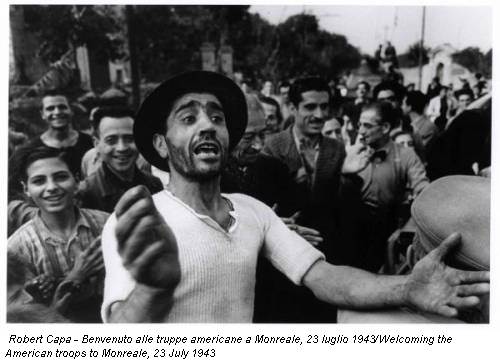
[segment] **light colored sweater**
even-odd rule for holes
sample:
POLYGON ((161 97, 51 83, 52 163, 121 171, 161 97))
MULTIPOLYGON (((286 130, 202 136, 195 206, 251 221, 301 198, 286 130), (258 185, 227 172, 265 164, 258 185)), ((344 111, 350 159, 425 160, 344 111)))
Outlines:
MULTIPOLYGON (((191 208, 166 190, 153 196, 155 205, 172 230, 177 240, 181 272, 181 280, 174 292, 172 309, 165 312, 164 322, 205 322, 209 323, 244 322, 252 322, 255 280, 257 258, 260 251, 281 271, 296 284, 300 284, 304 275, 317 260, 325 258, 320 252, 294 232, 290 231, 274 212, 264 204, 248 196, 240 194, 222 195, 232 203, 234 209, 231 213, 235 221, 227 232, 208 216, 198 214, 191 208)), ((117 242, 114 231, 117 217, 113 214, 104 227, 102 241, 106 273, 104 299, 102 310, 103 320, 107 322, 111 305, 115 302, 125 300, 135 285, 135 281, 122 264, 117 249, 117 242)))

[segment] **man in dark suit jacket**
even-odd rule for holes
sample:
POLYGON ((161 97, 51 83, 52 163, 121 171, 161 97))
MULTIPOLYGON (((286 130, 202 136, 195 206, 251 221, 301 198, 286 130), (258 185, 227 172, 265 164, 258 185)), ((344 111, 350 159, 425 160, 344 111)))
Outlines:
MULTIPOLYGON (((347 154, 343 144, 335 140, 323 137, 321 131, 330 111, 329 107, 330 95, 328 85, 321 78, 309 77, 296 80, 290 90, 291 107, 295 122, 293 126, 273 136, 266 141, 263 153, 276 158, 288 166, 290 177, 294 180, 295 192, 290 197, 294 199, 296 210, 300 212, 297 223, 317 230, 322 234, 324 241, 319 248, 325 253, 327 260, 339 264, 354 264, 357 238, 352 234, 355 230, 356 211, 361 202, 359 188, 354 177, 351 182, 349 175, 354 174, 368 165, 369 153, 359 145, 349 146, 347 154)), ((307 295, 295 295, 289 290, 283 290, 282 294, 290 293, 290 298, 297 299, 296 312, 303 310, 303 321, 311 322, 334 321, 332 307, 323 305, 307 295)))

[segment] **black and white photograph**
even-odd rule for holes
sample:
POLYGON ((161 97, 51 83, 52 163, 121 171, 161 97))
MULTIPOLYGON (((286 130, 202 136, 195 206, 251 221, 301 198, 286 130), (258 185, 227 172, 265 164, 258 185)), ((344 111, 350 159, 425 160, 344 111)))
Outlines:
POLYGON ((108 323, 373 324, 490 324, 490 279, 490 218, 492 158, 493 28, 492 6, 383 5, 233 5, 112 4, 9 4, 9 42, 8 131, 6 198, 6 325, 33 323, 94 324, 108 323))

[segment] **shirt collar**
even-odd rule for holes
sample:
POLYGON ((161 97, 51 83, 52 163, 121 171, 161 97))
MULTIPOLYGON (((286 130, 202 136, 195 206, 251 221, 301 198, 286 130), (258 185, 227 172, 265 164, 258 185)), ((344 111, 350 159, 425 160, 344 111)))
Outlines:
POLYGON ((201 220, 206 224, 224 233, 225 234, 229 234, 234 232, 238 225, 238 215, 233 203, 230 199, 227 194, 221 194, 222 198, 228 203, 229 208, 230 222, 227 230, 226 230, 210 217, 207 215, 200 214, 179 198, 173 194, 170 190, 164 188, 163 192, 170 198, 185 208, 199 219, 201 220))
MULTIPOLYGON (((299 152, 300 152, 301 148, 301 144, 304 143, 309 145, 311 144, 311 140, 303 135, 297 130, 295 126, 292 127, 292 132, 296 147, 299 152)), ((319 135, 319 136, 316 143, 314 144, 313 145, 315 150, 318 151, 322 135, 319 135)))
MULTIPOLYGON (((43 241, 51 241, 57 243, 64 243, 69 240, 61 240, 61 238, 48 229, 41 216, 41 212, 39 209, 33 220, 34 226, 37 230, 39 235, 43 241)), ((74 232, 70 239, 79 234, 80 228, 85 228, 90 230, 90 225, 85 217, 84 217, 79 208, 75 207, 77 221, 75 227, 74 232)))

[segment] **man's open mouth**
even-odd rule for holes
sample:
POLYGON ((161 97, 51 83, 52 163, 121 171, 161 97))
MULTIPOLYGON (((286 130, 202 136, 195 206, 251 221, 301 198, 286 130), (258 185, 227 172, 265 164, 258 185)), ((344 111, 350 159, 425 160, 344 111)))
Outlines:
POLYGON ((195 146, 194 150, 193 150, 196 155, 206 154, 217 155, 220 153, 220 149, 218 144, 214 142, 203 142, 195 146))

